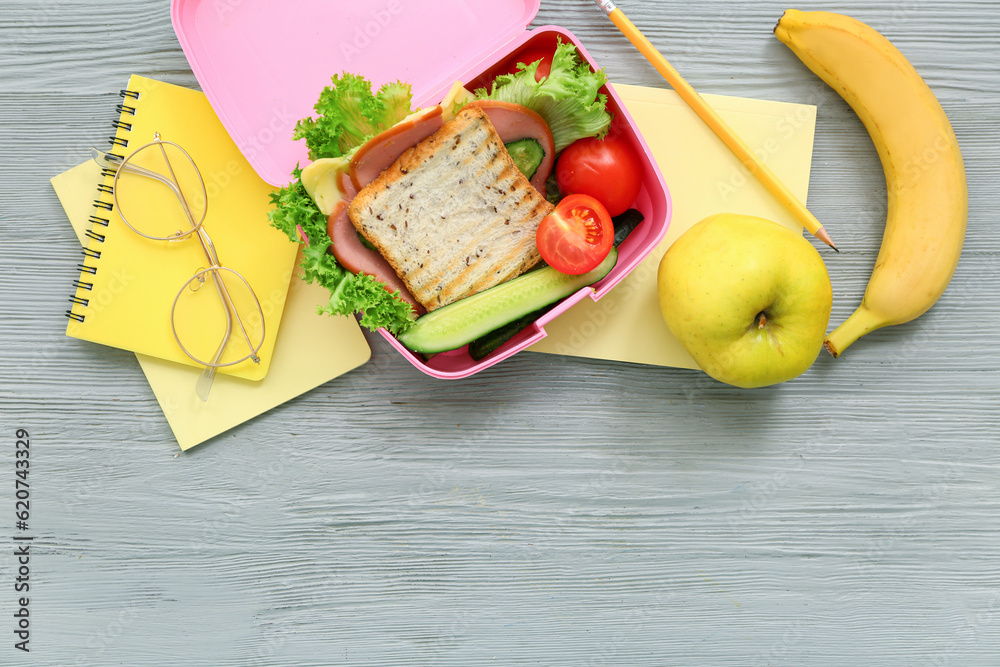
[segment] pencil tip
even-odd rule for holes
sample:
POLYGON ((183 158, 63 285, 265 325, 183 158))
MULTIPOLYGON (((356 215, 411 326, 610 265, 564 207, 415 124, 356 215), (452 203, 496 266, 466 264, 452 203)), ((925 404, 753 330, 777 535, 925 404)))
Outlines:
POLYGON ((816 230, 815 236, 839 253, 839 249, 837 248, 828 234, 822 226, 816 230))

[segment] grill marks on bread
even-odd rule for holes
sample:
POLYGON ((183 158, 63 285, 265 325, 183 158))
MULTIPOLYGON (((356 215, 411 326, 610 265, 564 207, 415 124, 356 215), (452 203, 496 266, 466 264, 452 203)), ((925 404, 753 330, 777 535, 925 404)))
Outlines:
POLYGON ((554 209, 516 168, 488 118, 481 109, 466 109, 434 134, 403 153, 398 160, 355 197, 348 212, 354 225, 381 253, 405 283, 414 297, 429 311, 516 277, 540 261, 535 236, 540 221, 554 209))

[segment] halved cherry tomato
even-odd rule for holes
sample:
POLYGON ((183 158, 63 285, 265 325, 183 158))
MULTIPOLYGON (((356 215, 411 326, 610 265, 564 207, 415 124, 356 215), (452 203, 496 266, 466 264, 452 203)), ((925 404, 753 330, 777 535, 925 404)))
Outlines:
POLYGON ((602 140, 591 137, 578 140, 566 148, 560 156, 555 168, 557 186, 562 194, 582 193, 596 197, 607 209, 612 216, 617 216, 633 205, 641 187, 643 176, 642 165, 636 152, 624 137, 610 135, 602 140))
POLYGON ((586 195, 572 195, 563 199, 551 214, 542 221, 537 230, 536 240, 539 251, 544 261, 560 272, 573 275, 583 274, 597 267, 608 255, 613 245, 614 229, 612 220, 605 207, 596 198, 586 195))

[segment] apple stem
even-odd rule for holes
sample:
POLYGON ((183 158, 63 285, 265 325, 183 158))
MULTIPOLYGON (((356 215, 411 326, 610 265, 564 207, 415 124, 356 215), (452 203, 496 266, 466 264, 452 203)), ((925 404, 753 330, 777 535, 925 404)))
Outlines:
POLYGON ((763 311, 758 314, 759 319, 758 322, 758 329, 764 329, 766 325, 767 321, 766 315, 763 311))

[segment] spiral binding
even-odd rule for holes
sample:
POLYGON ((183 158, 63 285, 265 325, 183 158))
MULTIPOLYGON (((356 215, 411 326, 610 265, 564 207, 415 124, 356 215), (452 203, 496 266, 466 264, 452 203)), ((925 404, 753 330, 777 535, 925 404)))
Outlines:
MULTIPOLYGON (((128 132, 132 131, 132 124, 122 120, 123 115, 135 116, 136 107, 124 103, 125 100, 137 100, 141 97, 139 91, 122 90, 118 93, 123 99, 123 103, 116 105, 116 111, 120 116, 111 125, 117 130, 128 132)), ((87 247, 83 249, 84 262, 76 265, 82 274, 97 275, 98 267, 87 262, 91 260, 100 260, 101 251, 87 247)), ((102 215, 92 214, 89 218, 92 228, 88 230, 85 235, 97 243, 103 243, 107 236, 96 231, 93 227, 98 225, 108 228, 111 219, 102 215)), ((76 305, 86 308, 91 300, 75 294, 68 299, 72 303, 70 310, 65 311, 65 315, 70 319, 80 323, 85 322, 86 316, 71 309, 76 305)), ((109 212, 113 211, 115 204, 100 199, 95 199, 93 205, 96 210, 109 212)), ((77 290, 92 291, 95 283, 76 278, 72 284, 77 290)), ((128 148, 128 139, 113 136, 108 139, 113 150, 115 147, 128 148)), ((96 189, 102 194, 113 195, 113 187, 101 182, 96 189)), ((101 178, 115 177, 116 171, 104 166, 101 171, 101 178)), ((109 151, 108 155, 123 161, 125 157, 109 151)))

